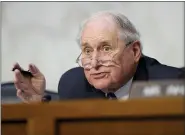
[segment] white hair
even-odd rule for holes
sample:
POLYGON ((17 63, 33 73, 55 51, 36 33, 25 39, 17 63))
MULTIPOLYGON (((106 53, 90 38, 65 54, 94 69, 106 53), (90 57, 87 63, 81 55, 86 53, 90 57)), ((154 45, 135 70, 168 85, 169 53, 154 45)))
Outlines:
POLYGON ((140 41, 140 35, 138 31, 137 31, 135 27, 132 23, 127 17, 120 13, 113 12, 107 11, 102 11, 104 12, 99 12, 95 14, 94 14, 89 18, 84 21, 80 27, 80 30, 78 34, 77 41, 80 46, 81 42, 81 34, 86 24, 92 19, 96 17, 102 16, 111 17, 115 23, 120 29, 120 37, 126 44, 130 42, 136 41, 136 40, 140 41))

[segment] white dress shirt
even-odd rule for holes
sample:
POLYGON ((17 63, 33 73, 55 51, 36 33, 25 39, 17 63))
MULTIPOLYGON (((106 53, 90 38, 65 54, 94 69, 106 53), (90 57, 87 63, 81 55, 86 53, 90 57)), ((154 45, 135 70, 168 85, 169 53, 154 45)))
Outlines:
POLYGON ((120 100, 125 100, 129 98, 129 93, 131 86, 133 78, 131 78, 126 84, 116 91, 114 93, 117 99, 120 100))

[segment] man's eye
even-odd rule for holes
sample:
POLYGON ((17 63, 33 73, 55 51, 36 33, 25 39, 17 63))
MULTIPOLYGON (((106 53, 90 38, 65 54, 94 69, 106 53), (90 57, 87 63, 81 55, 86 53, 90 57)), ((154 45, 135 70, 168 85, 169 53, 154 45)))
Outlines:
POLYGON ((109 46, 104 46, 103 49, 104 52, 108 52, 111 51, 111 47, 109 46))
POLYGON ((91 53, 91 50, 86 48, 85 50, 84 48, 84 53, 87 55, 91 53))

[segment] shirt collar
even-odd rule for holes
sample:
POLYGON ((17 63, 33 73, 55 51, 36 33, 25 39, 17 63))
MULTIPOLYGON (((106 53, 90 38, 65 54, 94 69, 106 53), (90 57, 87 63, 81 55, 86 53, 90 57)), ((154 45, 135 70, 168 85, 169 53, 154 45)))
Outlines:
POLYGON ((132 82, 133 78, 131 78, 127 83, 115 92, 114 93, 118 100, 119 99, 120 99, 126 96, 126 98, 129 94, 129 92, 132 82))
POLYGON ((127 83, 116 91, 114 93, 118 100, 119 99, 128 99, 129 95, 129 90, 130 90, 133 78, 131 78, 127 83))

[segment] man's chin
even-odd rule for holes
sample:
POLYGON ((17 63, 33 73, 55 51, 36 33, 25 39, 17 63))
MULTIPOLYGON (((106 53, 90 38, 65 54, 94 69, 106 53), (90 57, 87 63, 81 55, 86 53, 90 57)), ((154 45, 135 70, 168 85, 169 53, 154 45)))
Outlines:
POLYGON ((109 83, 108 82, 100 81, 96 81, 98 82, 94 82, 93 85, 96 89, 101 89, 99 90, 108 89, 109 85, 109 83))

